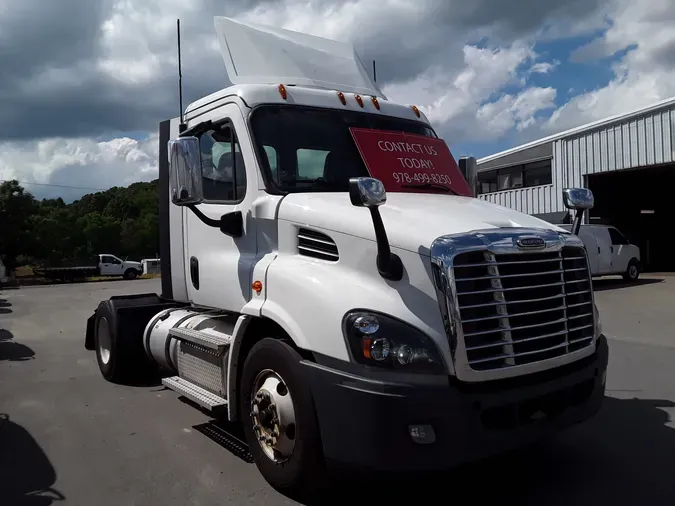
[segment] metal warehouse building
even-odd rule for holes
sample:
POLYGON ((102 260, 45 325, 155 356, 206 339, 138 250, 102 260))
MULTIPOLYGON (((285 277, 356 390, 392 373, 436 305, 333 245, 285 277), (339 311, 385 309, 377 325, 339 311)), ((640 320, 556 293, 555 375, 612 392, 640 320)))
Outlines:
POLYGON ((631 242, 641 248, 643 262, 647 270, 675 271, 675 260, 668 243, 673 224, 675 204, 675 97, 628 114, 613 117, 576 128, 483 158, 478 161, 478 190, 480 198, 534 215, 553 223, 570 223, 570 216, 562 202, 562 189, 568 187, 589 187, 595 194, 595 206, 587 217, 590 223, 611 224, 623 232, 631 242))

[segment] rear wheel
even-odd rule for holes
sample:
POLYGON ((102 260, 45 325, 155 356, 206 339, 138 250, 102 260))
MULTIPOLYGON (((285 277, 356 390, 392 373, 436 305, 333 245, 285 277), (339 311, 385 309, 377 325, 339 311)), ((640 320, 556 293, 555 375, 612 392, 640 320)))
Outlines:
POLYGON ((96 311, 94 327, 94 340, 97 362, 101 373, 106 380, 115 383, 132 383, 149 375, 154 372, 153 366, 142 348, 142 336, 124 333, 122 335, 118 333, 118 317, 109 300, 100 303, 96 311))
POLYGON ((306 493, 317 488, 323 475, 324 467, 319 430, 311 391, 302 377, 299 354, 285 342, 267 338, 257 343, 251 350, 245 362, 241 382, 241 410, 245 434, 254 460, 263 477, 274 487, 287 493, 306 493))
POLYGON ((632 259, 629 263, 626 271, 623 275, 623 278, 627 281, 636 281, 639 276, 639 265, 636 259, 632 259))

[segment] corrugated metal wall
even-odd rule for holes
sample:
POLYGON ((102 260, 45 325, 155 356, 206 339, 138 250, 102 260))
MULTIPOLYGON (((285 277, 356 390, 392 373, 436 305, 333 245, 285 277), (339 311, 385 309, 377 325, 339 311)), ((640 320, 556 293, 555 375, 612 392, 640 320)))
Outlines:
POLYGON ((553 176, 553 185, 504 191, 481 195, 481 199, 531 214, 540 214, 564 211, 561 192, 564 187, 584 187, 584 175, 675 162, 675 107, 649 113, 639 117, 635 117, 572 137, 554 141, 552 166, 553 176))
POLYGON ((556 211, 551 207, 553 200, 554 185, 541 186, 497 192, 481 195, 479 197, 490 202, 507 207, 529 214, 542 214, 556 211))

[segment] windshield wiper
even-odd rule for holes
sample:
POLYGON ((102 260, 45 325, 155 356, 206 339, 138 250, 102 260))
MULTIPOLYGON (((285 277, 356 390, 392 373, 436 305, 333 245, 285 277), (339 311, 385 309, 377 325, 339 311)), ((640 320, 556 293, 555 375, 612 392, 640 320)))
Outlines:
POLYGON ((451 192, 455 195, 459 196, 459 193, 458 193, 449 187, 445 185, 437 183, 421 183, 417 184, 405 184, 401 186, 404 188, 409 188, 432 189, 437 189, 446 192, 451 192))

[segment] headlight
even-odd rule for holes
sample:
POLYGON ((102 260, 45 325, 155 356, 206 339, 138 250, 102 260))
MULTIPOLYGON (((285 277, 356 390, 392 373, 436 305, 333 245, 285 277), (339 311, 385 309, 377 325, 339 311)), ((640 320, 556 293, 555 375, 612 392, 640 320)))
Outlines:
POLYGON ((392 369, 404 372, 435 374, 445 374, 445 368, 433 341, 418 330, 405 323, 388 316, 376 313, 363 311, 356 311, 346 314, 343 320, 343 331, 353 360, 358 363, 386 369, 392 369))
POLYGON ((594 333, 594 337, 597 339, 602 333, 602 326, 599 312, 595 303, 593 303, 594 320, 595 324, 594 333))

